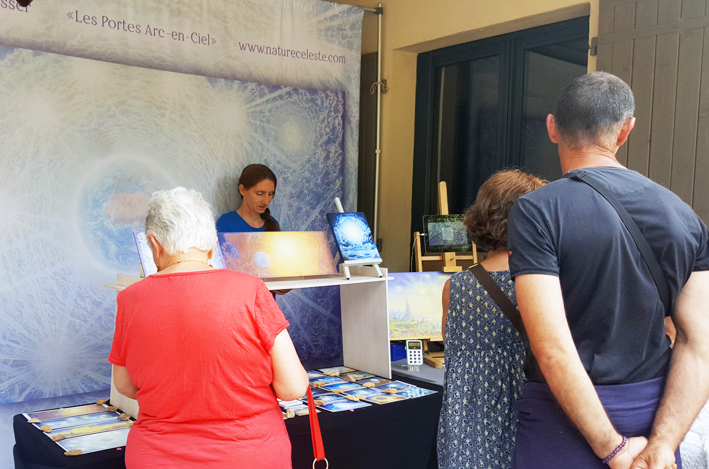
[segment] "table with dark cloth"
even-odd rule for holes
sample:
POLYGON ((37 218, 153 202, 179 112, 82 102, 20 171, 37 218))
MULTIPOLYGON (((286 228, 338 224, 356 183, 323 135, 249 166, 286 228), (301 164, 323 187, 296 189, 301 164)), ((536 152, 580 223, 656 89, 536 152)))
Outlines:
MULTIPOLYGON (((442 388, 432 384, 398 376, 394 378, 428 389, 439 391, 435 394, 382 405, 374 405, 349 412, 333 413, 322 411, 318 414, 327 458, 332 468, 338 469, 382 467, 414 469, 437 468, 435 445, 438 419, 441 404, 442 388)), ((114 449, 70 457, 64 456, 62 448, 28 422, 23 415, 17 414, 13 420, 15 439, 14 456, 16 469, 78 468, 85 469, 124 469, 124 448, 114 449)), ((297 417, 286 421, 286 426, 292 442, 293 469, 311 468, 313 460, 312 443, 308 417, 297 417)), ((316 467, 324 468, 325 464, 321 461, 316 467)))

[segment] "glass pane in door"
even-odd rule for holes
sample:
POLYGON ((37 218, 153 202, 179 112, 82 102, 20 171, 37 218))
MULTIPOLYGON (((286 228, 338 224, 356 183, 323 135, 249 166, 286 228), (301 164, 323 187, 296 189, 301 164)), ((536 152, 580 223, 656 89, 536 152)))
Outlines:
POLYGON ((587 43, 585 39, 581 39, 532 48, 525 51, 524 66, 524 84, 521 129, 520 163, 524 170, 550 180, 557 179, 562 176, 556 145, 549 140, 546 128, 546 116, 554 113, 557 99, 563 87, 576 77, 585 74, 587 70, 587 43))
MULTIPOLYGON (((432 164, 436 166, 431 168, 431 182, 446 181, 448 188, 449 214, 461 213, 474 202, 479 187, 499 166, 499 158, 502 157, 500 127, 500 55, 495 55, 436 68, 433 125, 433 153, 432 164)), ((430 194, 437 194, 436 187, 429 187, 430 194)), ((437 213, 434 207, 428 207, 429 213, 437 213)))

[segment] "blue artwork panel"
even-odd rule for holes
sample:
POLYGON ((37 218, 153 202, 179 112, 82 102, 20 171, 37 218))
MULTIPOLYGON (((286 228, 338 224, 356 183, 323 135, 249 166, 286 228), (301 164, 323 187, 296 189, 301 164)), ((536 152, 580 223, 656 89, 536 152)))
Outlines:
POLYGON ((328 213, 327 218, 333 233, 343 261, 363 261, 370 260, 374 262, 382 262, 370 228, 363 212, 352 212, 350 213, 328 213))

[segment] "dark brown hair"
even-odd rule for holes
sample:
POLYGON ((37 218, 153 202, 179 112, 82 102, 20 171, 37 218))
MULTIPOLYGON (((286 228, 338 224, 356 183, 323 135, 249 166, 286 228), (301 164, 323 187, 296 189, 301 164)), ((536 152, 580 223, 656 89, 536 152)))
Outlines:
POLYGON ((472 240, 479 249, 489 252, 507 246, 507 220, 510 210, 516 199, 544 185, 549 182, 519 170, 513 170, 502 170, 492 175, 479 189, 475 203, 466 210, 464 223, 470 234, 472 240))
MULTIPOLYGON (((249 189, 264 180, 268 179, 274 183, 274 191, 277 185, 277 178, 271 169, 262 164, 250 164, 243 169, 238 182, 238 186, 243 185, 245 189, 249 189)), ((271 217, 269 208, 267 208, 264 213, 260 214, 261 217, 264 221, 264 231, 281 231, 281 229, 277 222, 271 217)))

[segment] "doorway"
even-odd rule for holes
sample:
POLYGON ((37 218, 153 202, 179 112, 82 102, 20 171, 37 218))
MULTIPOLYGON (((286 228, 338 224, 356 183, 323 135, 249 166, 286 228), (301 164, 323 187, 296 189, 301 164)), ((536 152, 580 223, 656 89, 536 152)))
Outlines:
POLYGON ((423 215, 437 214, 438 200, 437 186, 439 181, 447 181, 449 213, 461 213, 474 202, 479 187, 495 171, 509 167, 517 167, 550 180, 558 179, 561 174, 556 148, 548 139, 545 124, 546 114, 553 113, 560 90, 572 79, 587 72, 589 23, 588 16, 552 24, 424 53, 418 56, 413 188, 412 193, 412 231, 421 231, 423 215))

